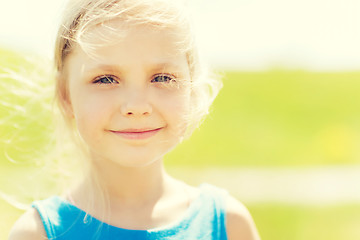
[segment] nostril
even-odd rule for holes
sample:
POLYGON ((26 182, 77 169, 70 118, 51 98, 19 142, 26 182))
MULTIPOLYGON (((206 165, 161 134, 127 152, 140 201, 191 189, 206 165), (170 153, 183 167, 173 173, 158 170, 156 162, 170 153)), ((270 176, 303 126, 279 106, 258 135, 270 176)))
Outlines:
POLYGON ((122 115, 127 117, 136 116, 148 116, 152 114, 152 111, 151 106, 144 106, 146 107, 140 106, 128 106, 126 105, 122 107, 121 112, 122 115))

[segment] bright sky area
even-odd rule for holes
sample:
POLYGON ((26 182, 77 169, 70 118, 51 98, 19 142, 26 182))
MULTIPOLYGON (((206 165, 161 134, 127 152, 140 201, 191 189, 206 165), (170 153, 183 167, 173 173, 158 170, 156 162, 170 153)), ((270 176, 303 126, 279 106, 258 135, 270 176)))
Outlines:
MULTIPOLYGON (((194 20, 197 30, 199 44, 204 54, 212 66, 230 69, 251 70, 260 70, 274 67, 297 68, 320 71, 360 70, 360 0, 188 0, 193 9, 194 20)), ((61 14, 61 10, 67 0, 20 0, 12 1, 1 0, 0 7, 0 46, 21 50, 32 51, 51 58, 54 38, 61 14)))

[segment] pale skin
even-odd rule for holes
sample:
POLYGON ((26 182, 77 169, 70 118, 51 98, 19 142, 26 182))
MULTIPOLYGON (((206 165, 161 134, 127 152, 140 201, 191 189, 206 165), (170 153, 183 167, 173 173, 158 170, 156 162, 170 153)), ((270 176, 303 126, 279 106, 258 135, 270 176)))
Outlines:
MULTIPOLYGON (((186 56, 174 51, 174 36, 165 30, 156 30, 138 26, 130 29, 125 38, 111 46, 105 46, 96 50, 96 58, 91 57, 79 48, 75 48, 66 61, 66 67, 68 86, 67 98, 62 100, 68 116, 75 123, 84 142, 89 148, 89 161, 92 172, 96 174, 102 187, 108 194, 111 215, 104 221, 114 226, 130 229, 149 229, 168 225, 181 218, 191 203, 199 193, 197 189, 169 176, 163 168, 162 157, 180 142, 187 125, 187 119, 191 114, 191 101, 190 74, 186 56)), ((260 239, 253 221, 247 209, 233 197, 227 196, 226 223, 228 239, 256 240, 260 239)), ((26 239, 31 240, 47 239, 39 216, 35 209, 29 209, 15 224, 10 235, 9 240, 26 239)), ((91 184, 93 175, 88 174, 86 179, 77 187, 71 190, 66 198, 78 207, 88 212, 95 217, 103 216, 100 208, 87 209, 86 190, 94 191, 94 202, 101 202, 91 184)), ((95 42, 102 39, 94 39, 95 42)))

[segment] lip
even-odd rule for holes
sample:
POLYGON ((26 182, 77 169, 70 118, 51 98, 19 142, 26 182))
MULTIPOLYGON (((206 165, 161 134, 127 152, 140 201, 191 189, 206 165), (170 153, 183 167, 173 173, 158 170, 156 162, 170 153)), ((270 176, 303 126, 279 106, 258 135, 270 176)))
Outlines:
POLYGON ((119 131, 115 131, 111 130, 110 132, 111 132, 126 139, 132 139, 137 140, 146 139, 151 137, 157 134, 162 128, 161 126, 161 128, 149 129, 127 129, 119 131))

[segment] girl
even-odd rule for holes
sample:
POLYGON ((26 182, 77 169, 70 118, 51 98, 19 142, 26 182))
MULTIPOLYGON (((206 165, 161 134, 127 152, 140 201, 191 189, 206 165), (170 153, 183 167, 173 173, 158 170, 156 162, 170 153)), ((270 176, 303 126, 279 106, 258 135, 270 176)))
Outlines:
POLYGON ((56 97, 65 119, 69 126, 79 138, 79 145, 87 155, 83 180, 63 196, 57 196, 33 203, 32 207, 17 221, 10 234, 10 239, 215 239, 259 239, 253 220, 244 206, 224 191, 213 186, 205 184, 195 188, 169 176, 164 169, 162 160, 163 156, 189 135, 206 113, 219 88, 219 84, 205 76, 200 65, 189 23, 182 5, 176 1, 156 0, 71 0, 57 38, 55 54, 57 75, 56 82, 56 97))

